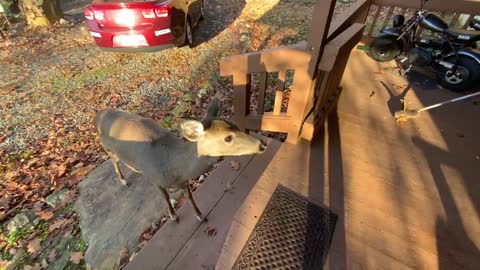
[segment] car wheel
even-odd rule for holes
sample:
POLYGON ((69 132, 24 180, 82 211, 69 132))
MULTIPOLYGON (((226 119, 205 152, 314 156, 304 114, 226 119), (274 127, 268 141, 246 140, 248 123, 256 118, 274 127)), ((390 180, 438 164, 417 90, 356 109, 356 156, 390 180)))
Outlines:
POLYGON ((184 33, 184 43, 181 45, 185 46, 188 45, 189 47, 193 47, 193 33, 191 25, 190 18, 188 17, 186 21, 186 23, 184 33))

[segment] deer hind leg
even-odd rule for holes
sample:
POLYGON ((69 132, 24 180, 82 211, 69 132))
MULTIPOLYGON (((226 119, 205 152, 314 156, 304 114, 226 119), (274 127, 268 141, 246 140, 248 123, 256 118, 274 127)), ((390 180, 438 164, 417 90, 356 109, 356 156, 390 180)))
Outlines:
POLYGON ((166 202, 168 207, 168 211, 170 218, 174 221, 178 222, 178 218, 170 201, 170 197, 167 191, 162 187, 158 186, 158 187, 162 194, 164 199, 166 202))
POLYGON ((115 171, 117 174, 121 183, 123 186, 127 186, 127 183, 124 176, 119 167, 119 161, 120 161, 116 155, 111 152, 107 150, 106 151, 106 152, 109 156, 113 164, 115 171))
POLYGON ((195 215, 198 220, 202 222, 204 221, 208 221, 206 217, 202 217, 202 215, 193 199, 193 197, 189 187, 189 185, 187 185, 183 190, 184 194, 187 198, 191 204, 193 208, 195 215))

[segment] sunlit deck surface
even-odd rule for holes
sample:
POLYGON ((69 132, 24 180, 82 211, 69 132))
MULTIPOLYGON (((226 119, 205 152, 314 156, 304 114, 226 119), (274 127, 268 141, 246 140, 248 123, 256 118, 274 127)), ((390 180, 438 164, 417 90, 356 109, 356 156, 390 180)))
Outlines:
POLYGON ((415 109, 460 95, 437 87, 432 82, 417 80, 408 87, 408 82, 393 73, 393 64, 380 64, 372 61, 361 51, 353 50, 343 80, 343 93, 338 106, 338 113, 330 117, 322 135, 313 144, 303 141, 297 145, 273 141, 266 153, 258 156, 227 159, 213 173, 194 195, 201 210, 208 215, 208 223, 201 224, 194 218, 192 208, 188 203, 179 210, 180 223, 167 222, 126 269, 230 269, 239 254, 277 185, 281 184, 331 209, 339 216, 325 269, 480 269, 480 105, 472 100, 449 105, 423 113, 420 117, 400 125, 394 122, 393 113, 401 108, 400 99, 406 98, 409 108, 415 109), (230 169, 229 160, 239 160, 242 169, 236 171, 230 169), (231 193, 223 191, 229 181, 234 181, 231 193), (209 236, 206 231, 213 228, 217 234, 209 236))

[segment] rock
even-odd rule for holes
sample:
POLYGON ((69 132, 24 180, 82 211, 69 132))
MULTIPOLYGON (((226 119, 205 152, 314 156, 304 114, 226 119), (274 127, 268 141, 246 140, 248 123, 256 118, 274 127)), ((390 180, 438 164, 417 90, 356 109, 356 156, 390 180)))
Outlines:
POLYGON ((35 226, 38 221, 35 214, 31 211, 25 211, 18 214, 8 223, 7 228, 10 232, 23 229, 28 227, 29 226, 35 226))
MULTIPOLYGON (((127 248, 130 255, 137 249, 138 240, 142 233, 154 223, 160 220, 166 212, 166 205, 159 190, 142 175, 131 171, 120 163, 120 168, 124 174, 128 184, 127 188, 121 185, 110 161, 106 161, 87 175, 86 179, 82 181, 79 187, 80 191, 79 197, 75 205, 75 209, 79 215, 82 238, 89 244, 85 256, 86 264, 94 269, 113 269, 123 248, 127 248)), ((170 197, 179 197, 180 193, 170 197)))
POLYGON ((67 247, 72 246, 75 244, 75 239, 71 237, 66 238, 60 237, 56 237, 53 241, 51 245, 55 247, 56 256, 54 261, 49 264, 48 269, 51 270, 59 270, 68 269, 67 266, 69 264, 70 260, 71 251, 67 247))
POLYGON ((70 191, 67 189, 63 189, 54 192, 45 198, 47 199, 45 200, 47 204, 54 208, 64 201, 67 197, 70 191))

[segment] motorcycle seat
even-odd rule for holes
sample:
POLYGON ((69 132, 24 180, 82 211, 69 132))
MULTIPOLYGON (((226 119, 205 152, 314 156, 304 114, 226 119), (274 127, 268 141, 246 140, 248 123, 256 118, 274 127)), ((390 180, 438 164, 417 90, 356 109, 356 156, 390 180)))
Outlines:
POLYGON ((452 38, 464 41, 468 41, 472 42, 479 41, 480 39, 480 31, 468 30, 461 29, 457 28, 448 28, 444 30, 443 29, 443 33, 452 38))

